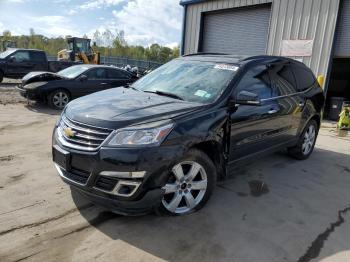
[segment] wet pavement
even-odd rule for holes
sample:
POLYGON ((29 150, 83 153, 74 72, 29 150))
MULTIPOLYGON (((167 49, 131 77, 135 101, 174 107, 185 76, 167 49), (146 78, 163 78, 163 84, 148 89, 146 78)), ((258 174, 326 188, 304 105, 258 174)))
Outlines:
POLYGON ((91 204, 61 181, 57 174, 51 161, 51 132, 58 113, 46 108, 29 106, 24 104, 0 105, 0 261, 209 261, 310 262, 350 261, 350 134, 339 137, 333 123, 324 122, 314 154, 307 161, 298 161, 290 158, 283 152, 273 154, 242 167, 238 167, 227 181, 219 183, 207 205, 199 212, 187 216, 175 217, 160 217, 153 214, 139 217, 124 217, 113 214, 91 204))

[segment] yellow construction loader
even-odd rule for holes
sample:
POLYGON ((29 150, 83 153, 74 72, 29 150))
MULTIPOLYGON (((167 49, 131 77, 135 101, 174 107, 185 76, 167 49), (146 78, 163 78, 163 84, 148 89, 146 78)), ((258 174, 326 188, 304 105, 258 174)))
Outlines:
POLYGON ((57 57, 58 61, 63 61, 82 62, 85 64, 100 64, 100 53, 93 50, 93 49, 90 44, 92 39, 73 37, 68 37, 67 40, 68 47, 58 52, 57 57))

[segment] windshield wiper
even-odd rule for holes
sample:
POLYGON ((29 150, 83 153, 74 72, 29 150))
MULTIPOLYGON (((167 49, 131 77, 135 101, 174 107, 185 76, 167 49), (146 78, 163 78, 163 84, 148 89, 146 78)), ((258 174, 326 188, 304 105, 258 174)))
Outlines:
POLYGON ((158 94, 159 95, 166 96, 180 100, 184 100, 183 98, 175 94, 167 92, 157 90, 153 91, 149 90, 147 90, 143 92, 158 94))
POLYGON ((126 88, 130 88, 137 91, 141 91, 140 90, 132 86, 132 85, 128 83, 123 86, 126 88))

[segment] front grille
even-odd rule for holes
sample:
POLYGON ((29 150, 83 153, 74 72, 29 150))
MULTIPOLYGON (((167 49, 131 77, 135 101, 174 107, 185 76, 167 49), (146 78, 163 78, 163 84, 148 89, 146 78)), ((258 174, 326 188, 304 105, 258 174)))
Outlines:
POLYGON ((72 148, 89 151, 93 151, 97 149, 109 135, 113 130, 98 127, 94 127, 73 121, 62 115, 61 121, 58 128, 58 138, 63 145, 72 148), (64 131, 67 127, 72 135, 71 136, 67 136, 64 131))
POLYGON ((118 181, 119 180, 107 177, 99 176, 95 184, 95 187, 101 190, 106 191, 111 191, 113 190, 115 186, 118 181))
POLYGON ((89 172, 88 172, 81 170, 73 168, 68 172, 69 171, 64 171, 64 176, 69 179, 75 182, 82 184, 86 184, 87 181, 90 175, 89 172))

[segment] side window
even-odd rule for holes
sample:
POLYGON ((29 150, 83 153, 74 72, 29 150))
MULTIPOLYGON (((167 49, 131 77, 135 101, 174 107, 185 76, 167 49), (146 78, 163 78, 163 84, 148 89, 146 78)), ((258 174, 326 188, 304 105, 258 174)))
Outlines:
POLYGON ((312 72, 308 69, 301 66, 295 66, 294 65, 293 70, 296 76, 297 83, 297 87, 299 92, 303 91, 309 88, 316 83, 316 79, 312 72))
POLYGON ((31 52, 30 55, 32 61, 39 62, 44 62, 46 61, 46 57, 45 53, 41 52, 31 52))
POLYGON ((107 70, 108 74, 108 78, 111 79, 128 79, 130 78, 128 74, 127 73, 120 70, 114 69, 109 69, 107 70))
POLYGON ((271 98, 272 94, 272 90, 271 86, 270 79, 268 72, 268 68, 264 65, 260 65, 262 66, 257 66, 252 68, 247 71, 241 80, 236 89, 235 93, 238 94, 238 92, 242 91, 246 91, 254 93, 258 95, 260 99, 264 99, 271 98))
POLYGON ((283 96, 293 94, 297 92, 296 83, 296 79, 290 65, 285 63, 277 63, 279 64, 275 64, 271 65, 270 70, 270 75, 272 80, 273 92, 273 97, 278 96, 283 96))
POLYGON ((87 76, 89 80, 93 80, 106 79, 106 70, 103 68, 95 68, 97 69, 92 69, 87 72, 86 75, 87 76))
POLYGON ((30 52, 24 51, 19 51, 17 52, 13 55, 15 58, 17 62, 29 61, 30 60, 29 53, 30 52))

